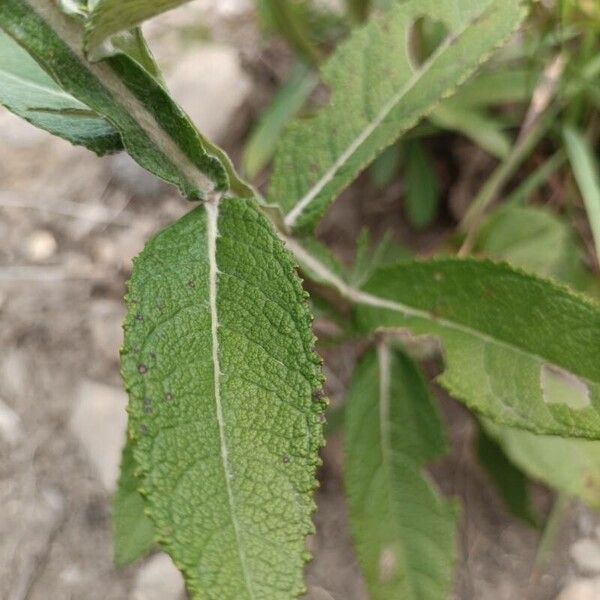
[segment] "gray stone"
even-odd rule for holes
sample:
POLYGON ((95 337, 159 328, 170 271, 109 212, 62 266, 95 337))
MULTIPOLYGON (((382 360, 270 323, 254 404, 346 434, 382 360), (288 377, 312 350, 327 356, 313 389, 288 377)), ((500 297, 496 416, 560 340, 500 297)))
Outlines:
POLYGON ((21 420, 18 414, 16 413, 0 399, 0 438, 2 439, 10 445, 13 446, 22 440, 23 434, 21 420))
POLYGON ((600 572, 600 543, 592 538, 582 538, 574 543, 570 549, 570 554, 578 569, 582 572, 595 574, 600 572))
POLYGON ((179 600, 184 592, 184 582, 181 574, 174 565, 169 556, 163 553, 156 555, 149 559, 143 567, 139 570, 134 590, 130 596, 130 600, 179 600))
POLYGON ((251 88, 250 80, 242 68, 238 53, 235 49, 224 45, 207 44, 189 49, 171 68, 165 75, 169 88, 202 133, 211 140, 219 142, 225 139, 237 112, 242 106, 250 94, 251 88))
POLYGON ((578 579, 569 584, 559 595, 556 600, 598 600, 600 597, 600 578, 593 579, 578 579))
POLYGON ((116 486, 120 462, 120 456, 125 437, 127 417, 126 411, 127 397, 122 389, 87 380, 83 380, 79 388, 78 397, 75 404, 70 423, 71 429, 84 448, 100 479, 108 491, 113 491, 116 486))

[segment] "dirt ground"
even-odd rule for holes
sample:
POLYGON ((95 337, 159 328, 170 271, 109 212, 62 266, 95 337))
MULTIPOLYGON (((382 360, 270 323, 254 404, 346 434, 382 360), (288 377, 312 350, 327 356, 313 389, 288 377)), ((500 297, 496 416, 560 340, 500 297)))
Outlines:
MULTIPOLYGON (((145 600, 177 598, 180 583, 175 577, 172 589, 158 595, 147 561, 117 572, 111 558, 110 501, 123 426, 123 414, 118 365, 124 290, 132 259, 151 235, 186 212, 190 206, 122 156, 100 158, 24 124, 4 111, 0 111, 0 600, 145 600)), ((445 493, 458 496, 463 504, 455 600, 552 600, 567 587, 560 600, 584 600, 600 596, 581 595, 581 578, 600 574, 571 557, 574 542, 596 537, 597 517, 574 502, 565 511, 558 533, 540 544, 542 534, 509 516, 471 453, 474 424, 462 408, 440 394, 441 406, 453 438, 454 454, 433 472, 445 493)), ((341 474, 341 438, 335 434, 325 449, 316 517, 317 533, 310 545, 315 557, 306 570, 310 597, 314 599, 363 600, 367 598, 351 549, 346 523, 341 474)), ((236 156, 249 118, 266 99, 276 69, 267 60, 272 49, 261 48, 243 4, 223 3, 210 20, 211 39, 221 44, 219 58, 243 70, 244 83, 230 109, 231 118, 212 131, 236 156)), ((392 190, 376 201, 351 192, 334 209, 320 232, 341 257, 348 258, 359 227, 366 222, 377 232, 399 219, 398 201, 392 190)), ((196 119, 209 118, 212 111, 194 85, 205 85, 197 72, 202 46, 199 41, 182 50, 171 34, 171 25, 191 21, 181 14, 152 27, 170 76, 196 119), (188 57, 184 73, 177 69, 179 52, 188 57)), ((354 363, 356 348, 346 348, 327 358, 328 386, 334 405, 340 401, 354 363)), ((554 497, 541 488, 535 491, 540 510, 549 513, 554 497)), ((435 230, 419 241, 425 252, 440 238, 435 230)), ((240 83, 240 77, 230 71, 228 75, 240 83)))

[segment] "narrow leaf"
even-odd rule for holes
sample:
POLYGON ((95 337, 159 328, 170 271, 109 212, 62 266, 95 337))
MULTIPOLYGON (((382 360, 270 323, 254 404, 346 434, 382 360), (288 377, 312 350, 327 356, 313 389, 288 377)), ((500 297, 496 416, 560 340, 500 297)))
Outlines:
POLYGON ((517 271, 506 265, 474 260, 441 259, 429 262, 406 263, 378 271, 365 287, 366 293, 353 294, 359 304, 358 317, 365 329, 384 328, 406 328, 417 334, 434 335, 442 342, 447 370, 438 379, 450 393, 471 408, 497 422, 541 433, 600 439, 600 307, 560 286, 517 271))
POLYGON ((177 185, 186 197, 196 200, 211 191, 228 189, 245 196, 252 192, 237 178, 230 163, 222 151, 203 139, 180 108, 176 105, 156 79, 134 60, 121 53, 97 63, 88 62, 83 53, 83 30, 79 20, 62 13, 52 0, 3 0, 0 4, 0 27, 15 39, 55 80, 62 89, 108 120, 118 131, 126 149, 139 164, 160 178, 177 185))
POLYGON ((315 118, 300 122, 288 129, 276 158, 270 197, 281 205, 286 215, 286 224, 290 229, 306 231, 312 229, 334 199, 380 152, 413 126, 443 98, 453 91, 482 61, 518 27, 524 16, 524 10, 519 0, 412 0, 397 4, 382 17, 353 32, 349 39, 339 47, 323 69, 322 78, 332 94, 329 103, 315 118), (410 54, 408 41, 415 21, 423 17, 442 22, 449 34, 423 64, 416 64, 416 59, 410 54))
POLYGON ((86 27, 85 45, 87 50, 92 50, 97 47, 108 38, 115 34, 132 28, 157 15, 177 7, 190 0, 97 0, 93 5, 86 27))
MULTIPOLYGON (((513 515, 532 525, 537 525, 537 519, 533 510, 529 487, 530 483, 524 473, 511 462, 500 445, 481 428, 476 439, 476 448, 480 463, 486 470, 503 500, 513 515)), ((538 437, 533 434, 527 432, 530 437, 538 437)))
POLYGON ((439 600, 448 596, 451 588, 455 553, 456 508, 454 504, 441 499, 423 468, 446 451, 444 432, 425 382, 414 363, 404 354, 382 346, 377 353, 370 351, 357 368, 346 402, 345 425, 346 445, 345 476, 352 534, 358 557, 372 600, 439 600))
POLYGON ((113 500, 113 543, 115 564, 119 567, 124 567, 149 553, 155 545, 155 530, 152 522, 145 513, 145 502, 139 491, 140 482, 136 474, 137 467, 133 454, 133 443, 128 439, 123 449, 119 479, 116 493, 113 500))
POLYGON ((435 218, 439 204, 440 194, 437 176, 430 158, 422 144, 419 140, 414 140, 406 144, 404 172, 405 188, 406 188, 404 208, 409 221, 415 228, 420 229, 428 226, 435 218))
POLYGON ((298 113, 317 84, 317 78, 312 70, 311 70, 300 62, 292 72, 289 79, 274 97, 270 105, 263 113, 256 127, 252 132, 244 148, 243 162, 245 175, 252 179, 272 160, 282 132, 289 123, 298 113))
POLYGON ((471 140, 492 155, 500 159, 507 159, 512 145, 510 137, 502 131, 502 125, 497 119, 493 118, 484 112, 470 106, 466 106, 454 98, 435 109, 430 117, 433 123, 442 128, 459 132, 471 140))
POLYGON ((324 404, 320 399, 320 361, 312 350, 311 318, 290 256, 254 203, 229 198, 218 205, 209 201, 154 238, 136 261, 129 288, 122 371, 130 396, 130 429, 148 511, 156 527, 158 540, 183 572, 193 597, 229 600, 297 597, 302 591, 306 536, 312 532, 313 491, 319 449, 323 443, 322 426, 324 404))
POLYGON ((0 103, 11 111, 32 124, 77 145, 82 145, 100 155, 121 150, 122 144, 119 133, 108 121, 94 113, 88 107, 60 88, 48 74, 10 37, 0 30, 0 103))
POLYGON ((584 203, 592 232, 597 255, 600 261, 600 178, 598 172, 598 166, 592 150, 583 136, 572 128, 566 127, 564 133, 566 148, 584 203))

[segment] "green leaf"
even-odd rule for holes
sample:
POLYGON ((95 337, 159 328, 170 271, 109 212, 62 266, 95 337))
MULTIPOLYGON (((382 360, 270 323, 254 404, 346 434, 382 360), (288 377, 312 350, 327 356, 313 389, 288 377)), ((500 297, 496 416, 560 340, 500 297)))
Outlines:
POLYGON ((433 123, 442 128, 459 132, 471 140, 492 155, 500 159, 507 159, 512 145, 509 136, 502 131, 502 125, 497 119, 493 118, 484 112, 471 106, 465 106, 459 99, 453 98, 449 101, 444 103, 435 110, 430 117, 433 123))
MULTIPOLYGON (((537 525, 538 520, 533 510, 529 487, 529 481, 522 471, 513 464, 506 455, 502 447, 482 429, 480 429, 476 441, 476 447, 479 460, 491 478, 500 495, 513 515, 532 525, 537 525)), ((533 434, 527 433, 530 437, 538 437, 533 434)))
POLYGON ((600 178, 598 172, 598 166, 592 150, 584 137, 573 128, 567 127, 564 131, 564 136, 567 152, 583 199, 593 236, 597 256, 600 261, 600 178))
POLYGON ((487 432, 494 437, 511 460, 535 479, 557 489, 579 498, 593 508, 600 511, 600 441, 566 439, 554 436, 535 435, 528 432, 508 427, 501 427, 486 420, 485 425, 487 432))
POLYGON ((323 82, 332 91, 329 103, 315 118, 300 122, 288 129, 276 157, 270 198, 281 205, 286 215, 286 224, 291 230, 306 231, 312 229, 337 195, 383 150, 426 115, 441 99, 449 94, 500 44, 518 27, 526 12, 518 0, 450 0, 441 3, 437 0, 411 0, 396 5, 386 14, 354 32, 347 41, 341 44, 323 69, 323 82), (430 57, 422 65, 416 65, 409 53, 407 42, 413 23, 420 17, 428 17, 445 25, 449 34, 430 57))
POLYGON ((135 440, 134 455, 140 468, 141 488, 160 543, 184 574, 193 597, 229 600, 297 597, 302 591, 306 536, 313 531, 311 517, 319 448, 323 444, 322 423, 325 404, 320 398, 320 360, 312 351, 311 317, 292 260, 268 222, 251 200, 227 199, 218 204, 209 201, 155 237, 136 261, 129 285, 122 372, 130 397, 130 436, 135 440))
POLYGON ((439 339, 443 347, 446 369, 438 380, 455 397, 461 400, 470 408, 500 423, 541 433, 600 439, 600 307, 558 285, 525 274, 506 265, 474 260, 441 259, 429 262, 407 263, 379 270, 360 293, 346 289, 345 293, 358 303, 357 316, 365 331, 381 328, 406 329, 417 335, 431 335, 439 339))
POLYGON ((419 140, 414 140, 406 144, 405 161, 405 183, 406 191, 404 208, 409 221, 415 228, 420 229, 427 227, 434 219, 438 209, 440 196, 437 176, 429 157, 419 140))
POLYGON ((549 277, 565 283, 578 290, 584 291, 593 287, 594 283, 593 276, 584 265, 584 254, 572 229, 567 223, 545 208, 508 206, 500 208, 491 215, 482 226, 474 246, 474 250, 494 259, 505 260, 515 266, 544 277, 549 277))
POLYGON ((83 31, 79 19, 67 16, 50 0, 3 0, 0 4, 0 27, 16 40, 55 80, 62 89, 108 120, 119 133, 126 149, 139 164, 160 178, 177 185, 187 198, 198 199, 213 191, 231 190, 244 196, 251 195, 251 190, 236 176, 230 163, 222 151, 211 144, 199 134, 183 111, 174 103, 159 82, 134 60, 121 52, 98 63, 88 63, 83 53, 83 31))
POLYGON ((455 554, 456 506, 440 497, 425 471, 426 465, 446 452, 445 436, 427 386, 416 366, 405 354, 382 345, 377 352, 371 350, 357 367, 346 401, 345 424, 345 479, 352 535, 360 565, 372 600, 440 600, 450 594, 455 554))
POLYGON ((313 71, 299 62, 292 72, 289 79, 274 97, 271 104, 261 116, 257 125, 250 135, 245 147, 242 161, 245 175, 252 179, 262 171, 272 159, 283 130, 302 108, 308 97, 317 84, 317 78, 313 71))
POLYGON ((108 121, 94 113, 87 106, 59 88, 52 78, 46 74, 32 58, 11 38, 0 30, 0 103, 17 115, 36 126, 78 145, 82 145, 100 155, 121 150, 122 146, 120 135, 108 121))
MULTIPOLYGON (((525 269, 561 280, 576 288, 593 290, 592 284, 598 284, 583 265, 582 254, 570 227, 546 209, 531 208, 506 208, 496 211, 482 228, 479 248, 489 256, 503 258, 525 269)), ((600 508, 600 442, 539 435, 484 421, 485 428, 512 461, 532 477, 566 493, 574 495, 596 508, 600 508)), ((508 484, 507 477, 502 477, 505 488, 512 488, 514 494, 519 489, 516 483, 508 484)))
POLYGON ((86 26, 85 44, 86 50, 93 50, 114 34, 130 29, 157 15, 177 7, 190 0, 97 0, 93 5, 86 26))
POLYGON ((116 493, 113 500, 113 543, 115 564, 119 567, 124 567, 149 553, 155 545, 155 532, 153 524, 145 512, 145 502, 139 491, 140 482, 136 474, 137 467, 133 453, 133 443, 128 439, 123 449, 119 479, 116 493))

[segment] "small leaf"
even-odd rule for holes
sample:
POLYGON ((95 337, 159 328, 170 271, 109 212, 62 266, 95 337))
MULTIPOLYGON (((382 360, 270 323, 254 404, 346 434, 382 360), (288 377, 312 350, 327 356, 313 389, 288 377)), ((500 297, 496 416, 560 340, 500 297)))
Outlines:
POLYGON ((434 124, 442 128, 459 132, 471 140, 492 155, 502 160, 508 157, 512 145, 510 137, 502 131, 502 123, 484 112, 471 106, 465 106, 459 99, 454 98, 444 103, 433 112, 430 118, 434 124))
POLYGON ((496 210, 483 224, 473 249, 491 258, 505 260, 515 266, 544 277, 549 277, 568 284, 575 289, 583 291, 592 289, 595 283, 591 273, 584 264, 584 254, 572 229, 567 223, 545 208, 508 206, 496 210))
POLYGON ((585 440, 566 439, 554 436, 536 435, 513 428, 502 427, 486 421, 485 426, 488 433, 494 437, 513 462, 535 479, 561 491, 579 498, 593 508, 600 510, 600 442, 585 440))
POLYGON ((356 298, 361 305, 357 309, 358 317, 364 329, 389 328, 407 329, 416 335, 425 334, 436 336, 443 345, 446 369, 438 380, 454 396, 471 408, 496 422, 541 433, 600 439, 600 307, 558 285, 525 274, 502 264, 471 260, 444 259, 428 262, 413 262, 379 270, 356 298))
POLYGON ((96 48, 108 38, 115 34, 132 28, 157 15, 177 7, 190 0, 97 0, 93 5, 86 27, 85 46, 88 51, 96 48))
POLYGON ((148 513, 155 525, 158 540, 184 574, 192 597, 237 600, 257 598, 296 598, 302 591, 306 536, 312 532, 313 491, 319 450, 323 442, 322 426, 324 403, 320 398, 320 361, 312 350, 311 319, 293 262, 268 222, 251 200, 226 199, 218 203, 206 203, 155 237, 136 260, 129 286, 122 373, 130 396, 129 427, 148 513))
POLYGON ((128 439, 123 449, 120 472, 117 489, 113 502, 113 543, 115 564, 119 567, 124 567, 149 553, 155 545, 155 530, 152 522, 145 513, 145 501, 139 492, 140 482, 136 474, 137 467, 133 454, 133 443, 128 439))
POLYGON ((406 144, 404 172, 406 191, 404 208, 409 221, 415 228, 420 229, 429 226, 436 216, 439 204, 439 186, 436 174, 430 159, 420 141, 416 140, 406 144))
POLYGON ((352 534, 359 562, 373 600, 440 600, 450 594, 455 554, 456 506, 440 497, 424 470, 426 465, 447 451, 443 429, 426 384, 414 363, 404 353, 381 346, 378 352, 370 351, 359 365, 353 379, 346 402, 345 423, 345 478, 352 534))
MULTIPOLYGON (((532 525, 536 526, 538 521, 533 510, 529 488, 529 481, 522 471, 509 460, 501 446, 482 429, 480 429, 476 440, 477 453, 481 464, 490 476, 500 495, 513 515, 532 525)), ((533 434, 527 434, 533 437, 533 434)))
POLYGON ((385 149, 373 162, 368 170, 372 181, 376 188, 380 190, 384 189, 392 183, 399 170, 402 156, 402 150, 400 144, 394 144, 385 149))
POLYGON ((332 94, 329 103, 315 118, 298 122, 287 130, 276 157, 269 197, 280 204, 286 214, 286 224, 290 229, 304 232, 312 230, 327 208, 342 190, 383 150, 411 128, 443 98, 447 96, 518 27, 526 13, 520 0, 411 0, 395 4, 385 14, 353 32, 347 41, 341 44, 323 69, 321 77, 332 94), (425 17, 441 22, 448 32, 447 37, 423 64, 417 66, 407 47, 411 29, 417 20, 425 17))
POLYGON ((14 40, 0 30, 0 103, 17 115, 36 126, 75 144, 84 146, 100 155, 122 150, 122 143, 119 133, 109 122, 92 111, 88 107, 69 94, 63 91, 54 81, 14 40))
POLYGON ((266 167, 273 157, 282 132, 288 124, 298 113, 317 84, 315 73, 300 62, 292 72, 289 79, 274 97, 269 107, 263 112, 258 123, 250 135, 244 149, 243 162, 245 175, 252 179, 266 167))

